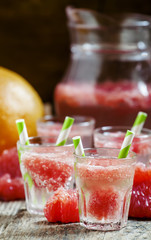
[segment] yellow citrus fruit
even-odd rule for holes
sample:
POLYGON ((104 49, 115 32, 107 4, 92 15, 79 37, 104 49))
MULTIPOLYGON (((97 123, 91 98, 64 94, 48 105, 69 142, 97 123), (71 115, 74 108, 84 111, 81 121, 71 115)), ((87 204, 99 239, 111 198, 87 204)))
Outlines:
POLYGON ((32 86, 22 77, 14 72, 4 68, 0 66, 0 153, 5 149, 11 148, 16 145, 16 143, 19 138, 16 126, 16 119, 24 118, 26 124, 29 136, 35 136, 37 132, 36 131, 36 122, 38 118, 42 117, 44 112, 43 105, 42 101, 38 94, 32 86))

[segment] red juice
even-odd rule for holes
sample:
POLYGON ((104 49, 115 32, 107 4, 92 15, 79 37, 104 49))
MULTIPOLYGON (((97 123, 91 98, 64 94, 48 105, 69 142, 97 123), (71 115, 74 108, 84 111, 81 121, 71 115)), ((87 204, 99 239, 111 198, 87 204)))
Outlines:
MULTIPOLYGON (((69 114, 74 115, 89 115, 93 116, 96 120, 96 127, 110 125, 116 126, 119 125, 124 126, 128 125, 132 125, 138 111, 145 111, 148 115, 149 120, 151 117, 151 85, 145 83, 141 81, 140 82, 124 80, 120 80, 115 82, 110 81, 106 81, 102 83, 95 84, 85 83, 62 83, 58 84, 55 90, 55 105, 56 113, 64 116, 69 114)), ((151 125, 148 119, 146 122, 146 127, 150 128, 151 125)))

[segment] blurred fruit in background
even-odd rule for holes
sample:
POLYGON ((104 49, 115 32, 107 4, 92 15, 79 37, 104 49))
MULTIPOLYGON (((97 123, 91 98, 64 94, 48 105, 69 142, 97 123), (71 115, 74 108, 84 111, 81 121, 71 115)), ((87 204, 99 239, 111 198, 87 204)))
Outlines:
POLYGON ((15 120, 20 118, 24 118, 27 126, 29 136, 36 136, 36 123, 37 119, 41 117, 44 111, 43 108, 43 104, 38 94, 35 90, 24 78, 17 74, 7 69, 0 67, 0 129, 1 127, 0 134, 0 153, 5 149, 11 148, 11 147, 15 146, 18 139, 18 135, 16 127, 16 123, 15 120))

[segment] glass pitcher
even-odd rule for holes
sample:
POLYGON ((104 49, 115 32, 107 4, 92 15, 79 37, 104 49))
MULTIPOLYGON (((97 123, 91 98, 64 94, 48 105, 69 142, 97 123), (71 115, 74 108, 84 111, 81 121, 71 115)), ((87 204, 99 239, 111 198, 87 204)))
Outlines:
POLYGON ((150 50, 151 42, 150 36, 151 30, 151 18, 147 16, 138 14, 129 14, 117 15, 110 17, 103 15, 93 11, 68 7, 67 9, 68 25, 71 37, 71 54, 70 63, 62 82, 57 85, 55 91, 55 110, 58 115, 87 115, 95 118, 97 127, 104 125, 132 125, 137 115, 138 111, 143 111, 149 114, 145 126, 151 129, 151 54, 150 50))

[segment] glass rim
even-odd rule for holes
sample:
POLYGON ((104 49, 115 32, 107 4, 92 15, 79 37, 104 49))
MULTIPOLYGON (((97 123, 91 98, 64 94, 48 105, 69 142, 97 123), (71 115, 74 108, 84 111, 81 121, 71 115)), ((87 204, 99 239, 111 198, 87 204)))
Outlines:
MULTIPOLYGON (((107 29, 111 29, 115 30, 121 29, 125 30, 126 29, 133 30, 137 29, 136 30, 143 28, 144 29, 150 29, 151 27, 151 19, 150 15, 141 13, 121 13, 111 14, 110 16, 107 14, 101 14, 98 12, 93 10, 85 9, 79 9, 75 8, 76 11, 82 10, 90 12, 95 14, 96 16, 106 18, 107 20, 111 20, 114 24, 114 25, 112 24, 110 28, 107 29), (127 18, 128 20, 129 18, 133 20, 133 21, 122 22, 122 21, 127 18)), ((94 24, 95 25, 91 24, 91 25, 87 23, 78 23, 68 20, 67 23, 68 28, 79 29, 94 30, 103 31, 101 30, 106 30, 106 28, 103 27, 105 26, 102 26, 94 24)))
MULTIPOLYGON (((74 30, 80 29, 84 30, 84 29, 88 31, 90 30, 94 31, 93 30, 100 32, 104 31, 107 29, 97 26, 96 26, 85 24, 79 24, 67 23, 67 27, 70 29, 76 29, 74 30)), ((140 28, 147 29, 149 30, 151 27, 151 26, 150 22, 147 26, 147 24, 143 26, 144 25, 135 25, 129 26, 131 25, 127 26, 129 25, 125 26, 127 25, 123 26, 125 25, 122 26, 122 25, 110 27, 109 29, 115 31, 115 32, 121 30, 119 29, 128 30, 132 30, 130 31, 137 30, 140 28)))
MULTIPOLYGON (((115 160, 119 160, 119 161, 123 160, 123 162, 131 161, 135 159, 137 155, 136 153, 130 150, 128 154, 128 155, 131 154, 132 154, 132 157, 120 158, 107 155, 106 157, 104 156, 80 156, 75 153, 73 153, 74 157, 77 158, 83 159, 83 160, 87 158, 92 159, 101 159, 101 160, 105 159, 109 159, 109 158, 114 161, 115 160)), ((100 150, 102 149, 103 150, 115 150, 119 152, 120 152, 120 148, 104 147, 96 147, 92 148, 84 148, 84 152, 86 153, 86 151, 93 150, 98 150, 96 149, 100 150)))
MULTIPOLYGON (((126 133, 126 131, 131 129, 133 127, 129 126, 104 126, 102 127, 101 127, 94 129, 93 136, 95 136, 95 134, 99 134, 103 137, 101 138, 107 138, 112 137, 109 135, 104 135, 105 132, 111 133, 110 129, 111 130, 117 130, 112 132, 113 133, 115 133, 118 129, 119 131, 121 130, 126 133)), ((135 135, 134 138, 136 139, 140 139, 140 138, 144 140, 145 140, 149 138, 151 138, 151 129, 145 128, 143 128, 142 131, 143 134, 135 135)), ((113 138, 117 138, 120 136, 112 136, 113 138)))
MULTIPOLYGON (((78 115, 70 115, 71 118, 72 116, 75 120, 73 124, 73 125, 84 126, 94 125, 95 124, 95 120, 94 118, 90 116, 78 115), (79 118, 79 123, 78 121, 79 118), (81 123, 80 121, 81 119, 81 123)), ((37 120, 37 124, 42 125, 46 125, 44 124, 50 125, 51 121, 52 123, 54 122, 59 123, 63 123, 65 118, 64 116, 46 115, 42 117, 37 120)))
POLYGON ((17 141, 17 145, 18 145, 23 148, 26 149, 28 149, 32 147, 33 148, 37 148, 37 147, 41 148, 52 147, 68 147, 73 146, 73 143, 71 138, 68 138, 70 139, 66 141, 68 142, 64 145, 62 146, 56 146, 55 143, 56 141, 52 143, 51 142, 47 142, 41 143, 41 144, 37 142, 38 143, 34 142, 36 143, 30 143, 30 140, 36 140, 37 138, 37 141, 41 139, 45 139, 46 140, 48 139, 57 140, 57 137, 53 136, 35 136, 27 138, 29 139, 29 145, 23 144, 20 143, 20 140, 17 141), (71 140, 71 143, 68 143, 69 140, 71 140))

